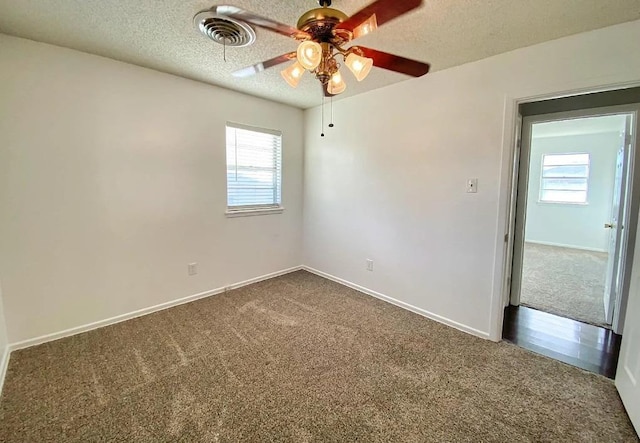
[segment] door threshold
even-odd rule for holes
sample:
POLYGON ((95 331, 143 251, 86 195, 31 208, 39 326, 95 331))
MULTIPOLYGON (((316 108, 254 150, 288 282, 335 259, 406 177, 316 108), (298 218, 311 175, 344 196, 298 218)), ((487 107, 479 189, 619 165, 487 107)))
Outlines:
POLYGON ((579 318, 576 316, 567 315, 562 313, 556 313, 549 310, 545 310, 544 308, 537 307, 531 304, 521 302, 519 306, 525 308, 534 310, 544 315, 548 315, 554 318, 558 317, 563 319, 567 319, 579 322, 585 324, 595 326, 601 328, 608 329, 612 329, 612 325, 601 322, 590 321, 579 318))
POLYGON ((510 306, 505 309, 503 339, 531 351, 604 376, 613 379, 615 375, 620 351, 621 336, 606 328, 600 327, 522 306, 510 306))

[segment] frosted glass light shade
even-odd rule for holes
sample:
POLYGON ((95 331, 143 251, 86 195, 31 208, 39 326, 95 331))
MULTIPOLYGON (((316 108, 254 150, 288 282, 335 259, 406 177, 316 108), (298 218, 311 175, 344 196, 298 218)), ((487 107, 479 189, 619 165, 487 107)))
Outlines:
POLYGON ((345 61, 346 66, 350 69, 358 81, 362 81, 370 72, 373 65, 373 59, 360 56, 354 53, 350 53, 346 58, 345 61))
POLYGON ((327 85, 327 89, 330 94, 335 95, 342 93, 346 88, 346 84, 343 79, 339 71, 333 74, 327 85))
POLYGON ((301 78, 305 71, 304 67, 297 61, 291 65, 280 73, 285 80, 291 87, 296 88, 299 83, 301 78))
POLYGON ((312 71, 320 64, 322 57, 322 49, 321 45, 316 42, 310 41, 302 41, 298 47, 297 52, 297 59, 300 64, 306 69, 312 71))

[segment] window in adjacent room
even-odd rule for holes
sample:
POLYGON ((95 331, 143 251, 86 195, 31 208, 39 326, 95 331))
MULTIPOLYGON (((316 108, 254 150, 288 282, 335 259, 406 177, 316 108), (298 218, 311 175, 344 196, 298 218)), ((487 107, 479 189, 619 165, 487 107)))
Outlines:
POLYGON ((589 174, 590 158, 590 154, 586 153, 569 153, 565 154, 543 154, 542 165, 541 184, 539 198, 540 202, 554 203, 587 204, 587 197, 589 174))
POLYGON ((226 128, 227 197, 228 214, 281 212, 282 208, 281 203, 282 153, 281 132, 273 130, 250 127, 234 123, 227 123, 226 128))

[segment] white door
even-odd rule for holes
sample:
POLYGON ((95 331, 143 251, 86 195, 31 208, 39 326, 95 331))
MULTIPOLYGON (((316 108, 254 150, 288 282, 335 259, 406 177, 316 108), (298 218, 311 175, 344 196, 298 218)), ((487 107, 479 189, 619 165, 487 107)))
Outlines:
POLYGON ((618 247, 622 245, 622 230, 620 224, 624 219, 623 215, 627 173, 626 162, 627 139, 625 130, 625 134, 621 134, 621 145, 617 153, 616 168, 611 215, 609 221, 604 224, 604 228, 610 230, 608 253, 608 260, 605 280, 604 301, 605 323, 612 324, 614 309, 620 287, 620 275, 622 251, 618 247))
POLYGON ((636 431, 640 434, 640 236, 637 236, 634 254, 625 325, 615 382, 621 398, 636 431))

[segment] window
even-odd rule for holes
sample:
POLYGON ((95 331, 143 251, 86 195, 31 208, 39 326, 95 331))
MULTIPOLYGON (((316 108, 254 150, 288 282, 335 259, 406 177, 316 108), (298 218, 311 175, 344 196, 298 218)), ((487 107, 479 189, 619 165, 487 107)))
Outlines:
POLYGON ((249 127, 229 122, 226 126, 227 197, 228 214, 246 212, 281 212, 281 133, 277 131, 249 127))
POLYGON ((543 154, 540 194, 539 199, 542 202, 578 204, 586 204, 588 187, 590 156, 588 153, 574 153, 570 154, 543 154))

